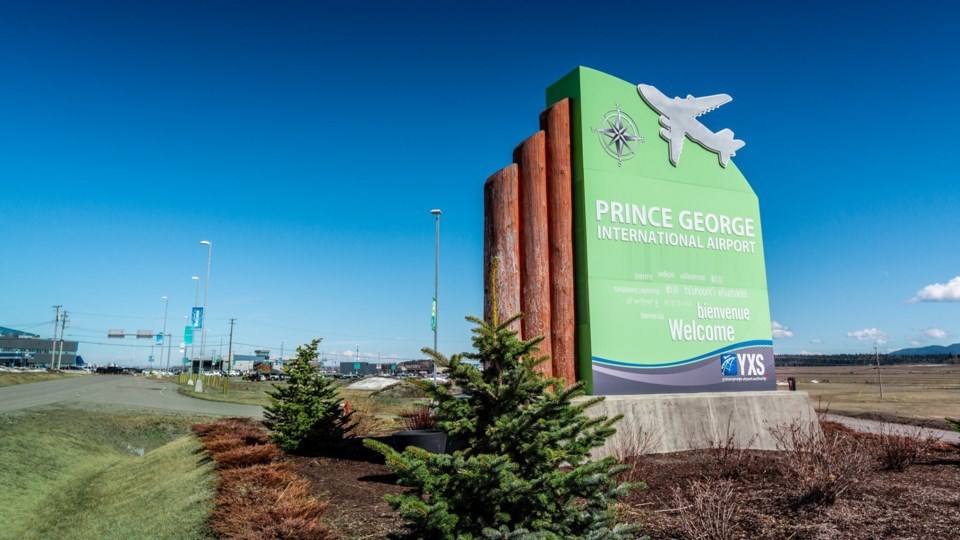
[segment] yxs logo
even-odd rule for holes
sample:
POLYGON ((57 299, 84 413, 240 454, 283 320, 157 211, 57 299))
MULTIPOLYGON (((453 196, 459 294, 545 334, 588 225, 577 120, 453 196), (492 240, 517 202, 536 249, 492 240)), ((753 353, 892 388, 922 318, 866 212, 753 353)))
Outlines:
POLYGON ((722 376, 733 377, 738 376, 738 369, 737 354, 723 354, 721 357, 722 376))
POLYGON ((721 363, 722 375, 726 377, 747 376, 761 376, 765 375, 764 355, 756 353, 744 353, 742 354, 725 354, 721 355, 721 363))

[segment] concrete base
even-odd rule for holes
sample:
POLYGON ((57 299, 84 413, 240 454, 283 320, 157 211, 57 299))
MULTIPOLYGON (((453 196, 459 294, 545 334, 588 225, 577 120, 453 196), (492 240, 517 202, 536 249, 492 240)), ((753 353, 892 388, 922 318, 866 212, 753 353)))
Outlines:
POLYGON ((770 432, 771 428, 797 423, 805 429, 820 430, 817 416, 806 392, 767 391, 762 392, 665 394, 619 396, 606 396, 605 400, 587 409, 586 414, 590 417, 624 415, 616 426, 618 431, 603 447, 594 451, 595 458, 611 455, 622 457, 647 453, 665 453, 727 445, 729 440, 735 447, 763 450, 778 450, 777 441, 770 432))

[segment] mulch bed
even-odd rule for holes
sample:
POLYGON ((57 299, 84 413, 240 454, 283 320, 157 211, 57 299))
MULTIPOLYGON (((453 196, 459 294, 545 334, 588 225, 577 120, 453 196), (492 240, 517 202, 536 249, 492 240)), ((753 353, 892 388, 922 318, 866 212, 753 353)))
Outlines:
POLYGON ((387 538, 388 533, 401 530, 402 522, 398 516, 383 499, 383 495, 399 493, 403 490, 395 485, 396 479, 384 465, 374 463, 327 457, 303 458, 290 458, 298 474, 312 483, 311 494, 330 502, 325 514, 326 522, 345 538, 358 539, 387 538))
MULTIPOLYGON (((881 471, 873 467, 833 504, 799 504, 795 496, 796 486, 784 469, 790 462, 779 452, 744 451, 734 473, 710 451, 694 451, 671 454, 640 456, 627 480, 643 482, 648 486, 631 494, 621 508, 622 520, 643 523, 642 533, 655 538, 685 538, 683 519, 691 514, 690 492, 695 482, 709 490, 726 485, 721 506, 728 517, 716 538, 773 539, 874 539, 878 538, 929 539, 956 538, 960 527, 960 451, 955 447, 942 447, 902 472, 881 471)), ((309 495, 329 503, 322 519, 344 539, 385 538, 403 525, 383 498, 385 494, 402 492, 388 468, 372 453, 355 442, 335 456, 290 457, 282 458, 300 478, 309 481, 309 495)))
MULTIPOLYGON (((865 475, 855 488, 830 505, 797 505, 788 475, 783 474, 781 458, 774 452, 748 452, 749 459, 739 478, 728 479, 733 493, 726 500, 734 506, 729 538, 770 539, 939 539, 956 538, 960 529, 960 452, 941 452, 900 472, 872 470, 865 475)), ((698 451, 666 455, 644 456, 638 463, 634 475, 646 483, 647 488, 632 493, 623 509, 623 515, 644 524, 643 532, 654 538, 683 538, 675 489, 688 491, 692 482, 699 480, 714 485, 722 480, 710 472, 712 458, 707 453, 698 451)))

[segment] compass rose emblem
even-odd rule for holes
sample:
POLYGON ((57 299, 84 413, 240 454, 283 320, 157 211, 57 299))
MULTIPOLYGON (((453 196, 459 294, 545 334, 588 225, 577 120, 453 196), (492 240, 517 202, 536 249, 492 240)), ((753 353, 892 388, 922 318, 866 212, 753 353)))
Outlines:
POLYGON ((622 112, 621 108, 618 104, 616 109, 607 113, 604 117, 599 128, 593 129, 598 135, 601 145, 608 155, 617 159, 618 166, 622 166, 622 162, 635 156, 637 144, 645 141, 643 136, 638 135, 638 130, 635 123, 629 116, 622 112))

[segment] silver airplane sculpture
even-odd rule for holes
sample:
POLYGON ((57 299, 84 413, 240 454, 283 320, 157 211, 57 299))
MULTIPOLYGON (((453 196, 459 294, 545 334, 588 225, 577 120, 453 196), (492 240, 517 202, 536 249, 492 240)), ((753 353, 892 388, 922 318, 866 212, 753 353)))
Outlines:
POLYGON ((689 94, 685 99, 678 97, 670 99, 653 86, 642 84, 638 84, 638 91, 645 102, 660 114, 660 124, 664 127, 660 131, 661 137, 669 143, 670 162, 675 166, 678 164, 685 137, 689 138, 711 152, 718 154, 721 167, 726 167, 730 157, 735 156, 737 151, 745 145, 745 141, 733 139, 734 133, 729 129, 724 129, 714 133, 699 122, 696 118, 731 101, 731 96, 723 94, 696 98, 689 94))

